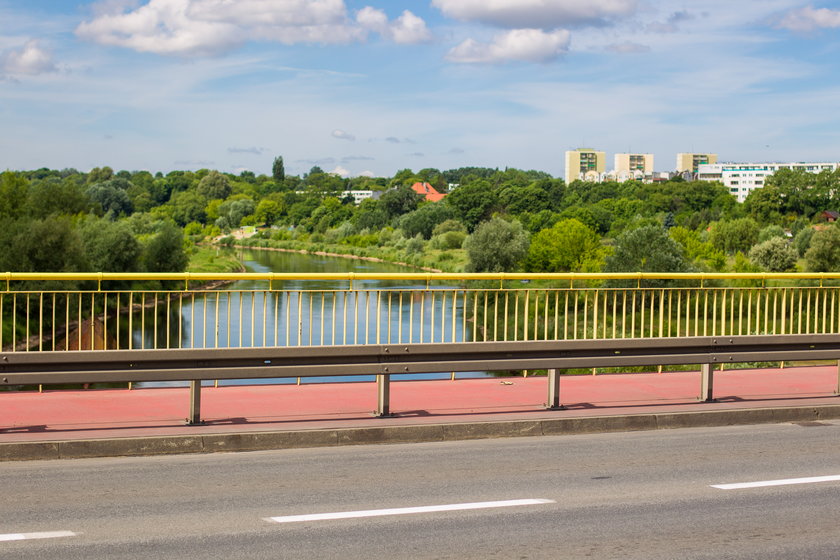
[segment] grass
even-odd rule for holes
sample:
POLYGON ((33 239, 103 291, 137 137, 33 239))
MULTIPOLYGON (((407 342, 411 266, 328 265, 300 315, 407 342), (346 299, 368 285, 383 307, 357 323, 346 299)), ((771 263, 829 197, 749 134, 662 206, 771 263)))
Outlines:
POLYGON ((227 251, 212 247, 197 246, 191 257, 186 271, 193 272, 219 273, 236 272, 241 272, 245 268, 232 251, 227 251))

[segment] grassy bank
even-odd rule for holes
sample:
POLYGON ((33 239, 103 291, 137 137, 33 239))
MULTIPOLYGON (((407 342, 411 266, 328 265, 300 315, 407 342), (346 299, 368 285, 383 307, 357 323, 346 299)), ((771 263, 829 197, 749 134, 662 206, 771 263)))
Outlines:
POLYGON ((227 238, 222 241, 223 245, 237 246, 257 249, 282 250, 341 257, 374 260, 409 266, 431 271, 462 272, 467 261, 466 252, 462 249, 443 250, 426 248, 420 252, 386 246, 373 246, 361 247, 338 243, 312 242, 297 240, 253 239, 239 239, 227 238))
POLYGON ((193 253, 190 256, 190 260, 187 269, 188 272, 223 273, 234 272, 244 272, 246 267, 238 260, 233 252, 224 250, 217 247, 196 246, 193 253))

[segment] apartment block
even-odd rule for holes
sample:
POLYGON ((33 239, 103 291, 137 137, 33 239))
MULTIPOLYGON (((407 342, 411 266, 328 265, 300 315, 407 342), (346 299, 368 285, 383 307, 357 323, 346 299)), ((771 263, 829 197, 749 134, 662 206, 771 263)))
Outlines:
POLYGON ((686 172, 697 173, 700 165, 713 164, 717 163, 718 158, 717 154, 685 153, 678 153, 676 159, 676 165, 675 170, 678 172, 686 172))
POLYGON ((813 173, 818 173, 825 170, 834 171, 840 167, 840 163, 789 162, 791 163, 742 163, 700 164, 697 174, 698 180, 721 182, 739 202, 745 201, 750 192, 764 186, 767 177, 782 169, 801 169, 813 173))
POLYGON ((577 180, 581 180, 597 182, 601 181, 606 169, 606 152, 582 148, 575 150, 565 152, 565 179, 567 184, 577 180))

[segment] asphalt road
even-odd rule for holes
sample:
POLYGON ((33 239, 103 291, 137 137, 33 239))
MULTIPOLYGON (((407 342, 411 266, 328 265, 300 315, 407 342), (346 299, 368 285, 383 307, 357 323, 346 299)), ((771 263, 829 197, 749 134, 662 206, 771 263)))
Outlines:
POLYGON ((840 558, 840 479, 722 490, 712 485, 840 475, 840 422, 820 425, 775 425, 386 446, 368 446, 214 455, 12 463, 0 464, 0 559, 121 559, 126 558, 289 559, 471 558, 480 559, 592 558, 651 559, 702 558, 840 558), (384 509, 375 516, 278 522, 267 518, 384 509), (479 503, 483 509, 461 509, 404 513, 401 508, 479 503), (540 500, 524 506, 511 500, 540 500))

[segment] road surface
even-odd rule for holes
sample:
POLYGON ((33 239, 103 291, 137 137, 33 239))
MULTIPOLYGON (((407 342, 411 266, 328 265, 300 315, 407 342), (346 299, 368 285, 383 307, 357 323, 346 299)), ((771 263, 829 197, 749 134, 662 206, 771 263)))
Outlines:
POLYGON ((840 558, 840 422, 793 424, 383 446, 369 446, 248 453, 14 463, 0 464, 3 498, 0 502, 0 559, 126 559, 130 558, 275 559, 466 559, 618 558, 625 559, 724 558, 840 558))

